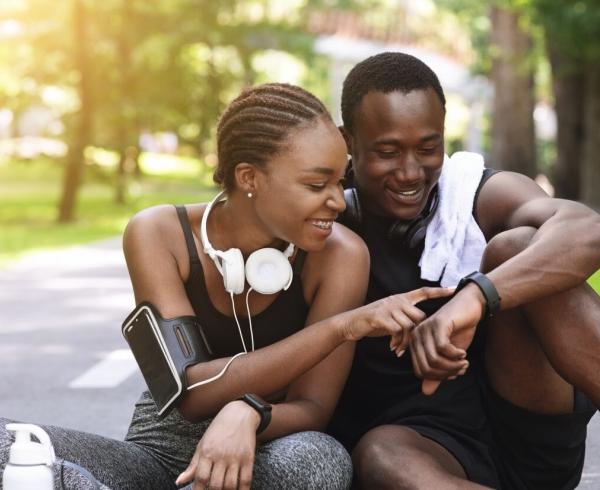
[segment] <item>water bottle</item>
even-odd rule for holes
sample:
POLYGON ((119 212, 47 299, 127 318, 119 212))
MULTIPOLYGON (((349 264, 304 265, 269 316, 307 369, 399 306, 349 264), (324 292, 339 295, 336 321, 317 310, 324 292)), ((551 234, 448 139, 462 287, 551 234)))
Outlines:
POLYGON ((6 424, 6 430, 15 432, 15 441, 10 449, 9 459, 3 474, 2 483, 4 490, 54 490, 54 482, 52 466, 55 460, 55 454, 48 434, 40 427, 30 424, 6 424), (32 434, 41 442, 35 442, 31 439, 32 434))

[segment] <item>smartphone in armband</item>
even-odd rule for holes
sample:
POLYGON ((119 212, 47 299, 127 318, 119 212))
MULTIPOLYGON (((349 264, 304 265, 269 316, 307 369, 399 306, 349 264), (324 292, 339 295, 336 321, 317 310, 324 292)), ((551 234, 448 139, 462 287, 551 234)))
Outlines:
POLYGON ((166 416, 186 390, 187 384, 185 370, 188 366, 212 359, 212 354, 203 331, 196 318, 191 316, 168 319, 163 319, 155 308, 149 302, 139 304, 123 323, 122 332, 132 351, 158 410, 159 418, 166 416))

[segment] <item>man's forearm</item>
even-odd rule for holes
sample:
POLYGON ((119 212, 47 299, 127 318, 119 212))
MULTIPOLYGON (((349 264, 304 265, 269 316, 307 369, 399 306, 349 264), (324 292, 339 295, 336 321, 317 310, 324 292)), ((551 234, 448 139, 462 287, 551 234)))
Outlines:
POLYGON ((502 299, 502 309, 511 308, 534 301, 552 294, 570 289, 582 283, 600 267, 600 216, 587 208, 576 203, 561 208, 540 227, 524 250, 501 264, 487 274, 496 287, 502 299))

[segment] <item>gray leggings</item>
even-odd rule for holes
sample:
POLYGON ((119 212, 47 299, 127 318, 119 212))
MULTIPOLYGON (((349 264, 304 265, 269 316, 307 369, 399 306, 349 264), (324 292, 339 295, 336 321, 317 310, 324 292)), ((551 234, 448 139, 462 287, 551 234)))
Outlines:
MULTIPOLYGON (((157 418, 154 404, 146 391, 139 400, 125 441, 114 440, 92 434, 50 426, 43 427, 49 434, 59 459, 74 463, 88 470, 98 481, 92 482, 80 472, 69 467, 65 467, 58 462, 55 468, 55 488, 70 490, 91 490, 95 488, 117 490, 147 490, 175 489, 174 479, 188 466, 197 443, 209 424, 210 420, 194 424, 187 422, 175 411, 161 421, 157 418), (94 486, 100 481, 101 487, 94 486)), ((349 455, 339 443, 327 435, 317 432, 300 432, 258 446, 255 461, 252 487, 258 489, 347 489, 351 485, 352 467, 349 455)), ((4 426, 11 421, 0 418, 0 468, 4 469, 8 456, 8 450, 12 441, 4 426)))

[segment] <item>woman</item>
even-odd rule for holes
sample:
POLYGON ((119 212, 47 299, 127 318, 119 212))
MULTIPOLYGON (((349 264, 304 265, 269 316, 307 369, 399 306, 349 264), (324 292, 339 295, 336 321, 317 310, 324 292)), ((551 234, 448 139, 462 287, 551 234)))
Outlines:
POLYGON ((216 354, 216 359, 189 367, 186 374, 189 385, 214 377, 239 351, 250 351, 234 360, 219 379, 189 391, 170 415, 160 421, 154 402, 146 391, 138 401, 125 442, 110 441, 90 435, 48 428, 60 456, 83 466, 109 488, 169 488, 193 481, 196 488, 314 488, 348 488, 353 474, 349 457, 338 442, 322 433, 340 393, 352 359, 354 341, 367 335, 393 335, 392 348, 405 343, 401 331, 424 318, 414 303, 427 298, 449 295, 448 289, 426 289, 391 298, 342 314, 363 304, 369 267, 368 251, 358 236, 333 221, 345 207, 340 183, 346 167, 345 143, 322 103, 301 88, 282 84, 266 84, 244 92, 226 109, 219 123, 217 137, 219 163, 214 180, 223 186, 226 199, 213 202, 209 213, 203 203, 180 208, 161 206, 145 210, 133 218, 125 231, 124 250, 137 302, 150 301, 165 318, 195 314, 216 354), (239 249, 244 261, 252 252, 267 247, 289 252, 293 278, 289 288, 275 294, 259 294, 242 281, 237 296, 225 290, 222 272, 226 265, 215 251, 239 249), (239 397, 250 393, 274 401, 269 425, 257 436, 259 412, 239 397), (201 218, 205 217, 206 237, 200 237, 201 218))

